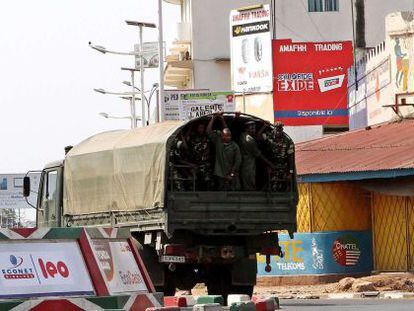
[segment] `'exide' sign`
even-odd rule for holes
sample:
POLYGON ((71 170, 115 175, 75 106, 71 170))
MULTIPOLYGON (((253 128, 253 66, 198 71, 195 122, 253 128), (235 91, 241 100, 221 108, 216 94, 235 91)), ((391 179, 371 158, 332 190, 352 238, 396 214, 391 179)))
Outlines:
POLYGON ((7 298, 14 297, 62 295, 90 295, 94 294, 93 287, 79 248, 76 242, 61 242, 57 243, 33 242, 27 243, 10 243, 0 244, 0 287, 2 290, 0 293, 0 298, 7 297, 7 298))
POLYGON ((288 40, 273 40, 273 62, 274 84, 274 104, 275 120, 281 121, 287 125, 321 125, 325 124, 338 125, 348 125, 347 94, 347 87, 346 80, 348 68, 352 65, 353 57, 352 42, 348 41, 342 42, 305 43, 288 40))

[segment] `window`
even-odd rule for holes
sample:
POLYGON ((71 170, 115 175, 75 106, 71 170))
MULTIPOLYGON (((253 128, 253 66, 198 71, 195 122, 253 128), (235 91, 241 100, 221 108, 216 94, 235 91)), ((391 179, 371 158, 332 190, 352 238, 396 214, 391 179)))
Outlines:
POLYGON ((338 0, 325 0, 325 11, 339 11, 339 5, 338 0))
POLYGON ((311 12, 326 12, 339 11, 339 0, 308 0, 308 11, 311 12))

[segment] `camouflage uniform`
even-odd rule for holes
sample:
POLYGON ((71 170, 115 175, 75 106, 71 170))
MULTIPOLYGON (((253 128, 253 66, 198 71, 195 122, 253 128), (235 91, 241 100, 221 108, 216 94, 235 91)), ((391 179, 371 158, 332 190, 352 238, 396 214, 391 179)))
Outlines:
POLYGON ((197 165, 196 178, 196 187, 200 190, 210 190, 213 188, 212 167, 210 159, 210 142, 207 135, 195 135, 191 136, 188 144, 189 149, 190 161, 197 165))
POLYGON ((184 191, 185 189, 184 180, 183 175, 181 170, 174 165, 180 164, 179 163, 182 158, 182 154, 181 150, 182 146, 182 142, 177 138, 175 138, 172 143, 169 152, 169 172, 170 176, 169 180, 170 184, 170 188, 172 187, 173 191, 184 191))
POLYGON ((286 191, 288 187, 288 180, 290 167, 289 166, 289 158, 294 152, 294 146, 292 141, 284 134, 281 136, 277 137, 277 132, 278 131, 274 130, 266 134, 263 134, 266 148, 266 152, 269 156, 271 162, 275 164, 276 170, 271 173, 269 177, 269 182, 270 190, 274 192, 281 191, 286 191))
POLYGON ((248 191, 256 191, 256 158, 260 157, 261 153, 257 145, 256 141, 249 133, 243 132, 240 137, 240 141, 239 142, 242 159, 241 171, 240 175, 243 188, 243 190, 248 191))

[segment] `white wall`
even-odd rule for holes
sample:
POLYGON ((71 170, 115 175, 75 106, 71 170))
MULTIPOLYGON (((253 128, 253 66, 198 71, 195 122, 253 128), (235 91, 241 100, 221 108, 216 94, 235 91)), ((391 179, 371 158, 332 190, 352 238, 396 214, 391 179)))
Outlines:
POLYGON ((308 12, 308 1, 304 0, 276 0, 276 5, 275 9, 276 17, 276 38, 281 39, 286 39, 291 38, 295 41, 329 41, 352 40, 352 26, 351 5, 349 0, 339 0, 339 12, 308 12))
POLYGON ((315 139, 319 138, 323 136, 323 130, 322 126, 285 126, 284 129, 287 134, 292 138, 295 143, 298 143, 315 139))
POLYGON ((199 61, 195 60, 193 63, 194 67, 193 74, 193 78, 194 88, 208 88, 212 91, 224 91, 231 90, 231 80, 230 61, 222 61, 218 62, 214 61, 199 61))
POLYGON ((365 0, 366 33, 366 42, 368 47, 372 47, 377 45, 381 42, 385 40, 385 18, 387 14, 400 11, 414 11, 414 0, 389 0, 385 1, 377 0, 365 0))

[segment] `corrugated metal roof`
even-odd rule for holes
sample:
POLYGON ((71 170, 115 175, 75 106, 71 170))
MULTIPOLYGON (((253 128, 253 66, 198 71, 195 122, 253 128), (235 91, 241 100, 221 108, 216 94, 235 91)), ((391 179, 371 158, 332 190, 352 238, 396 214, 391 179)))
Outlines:
POLYGON ((389 123, 385 123, 366 129, 357 130, 333 136, 323 138, 299 144, 296 147, 296 161, 298 175, 341 173, 403 169, 410 169, 414 168, 414 119, 407 119, 402 121, 389 123))

